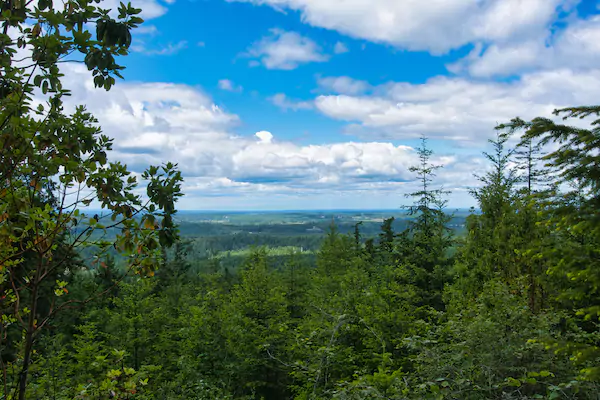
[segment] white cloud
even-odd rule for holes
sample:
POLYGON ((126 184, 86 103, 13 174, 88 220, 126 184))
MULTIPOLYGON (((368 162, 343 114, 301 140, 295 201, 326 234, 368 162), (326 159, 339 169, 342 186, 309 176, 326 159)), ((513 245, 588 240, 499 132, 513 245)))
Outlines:
POLYGON ((68 110, 73 110, 76 104, 87 104, 88 110, 98 117, 104 132, 115 138, 113 157, 126 163, 132 170, 139 172, 149 165, 172 161, 178 163, 186 180, 184 190, 191 194, 183 202, 189 208, 199 208, 193 205, 197 199, 217 196, 234 197, 242 194, 255 199, 268 194, 269 198, 280 196, 320 196, 326 193, 354 196, 403 190, 413 175, 407 169, 417 161, 413 148, 381 142, 358 143, 352 142, 317 145, 302 145, 283 140, 277 140, 273 132, 261 131, 251 135, 234 135, 231 128, 239 122, 239 118, 216 106, 206 94, 191 86, 162 83, 118 83, 110 92, 94 89, 89 72, 82 65, 64 65, 65 83, 73 92, 66 105, 68 110))
MULTIPOLYGON (((274 132, 261 131, 235 135, 232 128, 239 123, 239 118, 214 104, 211 98, 199 89, 184 85, 156 83, 120 83, 109 93, 94 89, 87 70, 80 66, 65 65, 67 87, 74 89, 69 105, 84 104, 98 117, 106 133, 116 138, 114 155, 137 172, 149 164, 158 164, 168 160, 178 162, 186 177, 185 191, 189 193, 184 202, 188 208, 206 207, 207 198, 220 197, 213 209, 226 204, 274 204, 279 201, 290 209, 298 198, 310 197, 322 205, 329 201, 337 208, 350 204, 361 207, 377 207, 376 199, 388 198, 387 204, 403 204, 402 194, 412 191, 412 174, 407 169, 417 161, 413 148, 390 143, 426 134, 433 139, 448 139, 459 145, 482 145, 493 133, 493 127, 518 115, 524 118, 550 114, 555 107, 595 103, 600 90, 599 49, 600 38, 599 16, 584 20, 570 19, 568 27, 551 36, 548 27, 557 17, 557 7, 573 6, 576 0, 385 0, 241 0, 299 11, 304 22, 359 38, 392 45, 400 48, 441 53, 471 43, 476 46, 468 57, 449 67, 457 73, 465 72, 478 77, 518 73, 522 78, 508 82, 472 80, 463 77, 436 77, 422 84, 393 82, 375 87, 347 76, 317 78, 319 96, 313 101, 291 99, 281 92, 269 99, 274 105, 290 110, 315 108, 326 116, 347 122, 346 131, 367 141, 312 145, 293 143, 274 132), (235 203, 235 195, 245 199, 235 203)), ((312 40, 297 33, 273 29, 269 36, 253 44, 245 55, 253 59, 249 63, 272 69, 293 69, 303 64, 326 61, 330 57, 312 40)), ((463 194, 466 188, 474 184, 472 172, 486 169, 484 160, 460 149, 461 155, 445 154, 436 159, 448 166, 439 173, 440 183, 463 194)), ((145 18, 156 18, 168 10, 160 3, 150 0, 137 0, 145 5, 145 18)), ((179 42, 160 49, 137 48, 155 54, 171 54, 183 49, 188 43, 179 42)), ((234 83, 225 79, 218 83, 223 90, 237 90, 234 83)), ((339 54, 348 49, 339 41, 329 52, 339 54)))
POLYGON ((218 81, 218 87, 222 90, 234 92, 240 92, 243 90, 242 86, 237 85, 233 83, 234 82, 228 79, 223 79, 218 81))
POLYGON ((496 0, 494 1, 487 1, 478 17, 470 21, 473 25, 471 29, 475 39, 479 39, 500 41, 510 39, 519 35, 528 37, 541 31, 545 30, 549 22, 553 20, 557 14, 556 10, 561 4, 566 3, 562 0, 496 0))
POLYGON ((600 16, 594 16, 584 20, 575 20, 564 29, 552 35, 549 31, 524 41, 495 44, 490 45, 484 51, 480 45, 467 57, 449 66, 450 71, 459 73, 465 71, 473 76, 482 77, 517 74, 529 71, 540 70, 549 70, 561 68, 582 69, 597 68, 600 63, 600 16))
POLYGON ((365 93, 370 90, 371 86, 367 82, 356 80, 346 76, 342 76, 338 77, 320 77, 317 79, 317 83, 322 90, 339 94, 347 94, 352 95, 365 93))
POLYGON ((277 29, 272 29, 270 35, 253 44, 249 49, 246 56, 254 58, 258 60, 268 69, 272 69, 291 70, 296 68, 300 65, 312 62, 323 62, 328 60, 330 57, 322 53, 322 49, 314 41, 295 32, 288 32, 277 29))
POLYGON ((255 135, 260 141, 260 143, 267 143, 267 144, 272 142, 273 136, 270 132, 266 131, 260 131, 255 134, 255 135))
POLYGON ((423 84, 391 83, 374 88, 374 96, 331 95, 318 97, 315 101, 316 108, 329 117, 349 122, 348 132, 369 139, 392 139, 399 140, 417 137, 424 134, 434 138, 452 140, 465 145, 482 144, 493 134, 495 124, 508 121, 518 115, 526 119, 542 115, 549 116, 553 109, 565 106, 595 103, 600 92, 600 74, 598 70, 579 73, 564 69, 526 74, 520 80, 512 82, 476 82, 461 78, 435 77, 423 84))
POLYGON ((303 21, 313 26, 334 30, 353 37, 384 43, 411 50, 425 50, 440 53, 477 41, 505 41, 520 37, 525 37, 544 30, 557 14, 557 8, 564 5, 572 6, 573 1, 555 0, 435 0, 428 1, 412 0, 231 0, 271 6, 275 8, 299 11, 303 21))
POLYGON ((349 52, 349 50, 347 46, 343 43, 338 41, 335 45, 334 48, 334 53, 337 54, 341 54, 349 52))
POLYGON ((339 95, 337 96, 319 96, 315 101, 317 108, 322 112, 330 117, 343 120, 354 121, 368 119, 369 116, 394 107, 393 103, 386 99, 381 98, 363 97, 357 97, 345 95, 339 95))
POLYGON ((143 24, 134 30, 134 34, 141 34, 148 35, 152 36, 158 34, 158 30, 156 26, 154 25, 149 25, 143 24))
POLYGON ((282 93, 278 93, 268 99, 270 101, 275 105, 285 111, 290 110, 296 111, 302 109, 312 109, 314 106, 312 101, 300 101, 289 99, 286 95, 282 93))
MULTIPOLYGON (((583 74, 565 70, 528 74, 512 83, 473 82, 463 78, 437 77, 423 84, 391 83, 371 88, 372 95, 354 94, 319 96, 314 104, 320 111, 333 118, 349 122, 349 129, 365 138, 366 142, 346 142, 315 145, 293 143, 273 132, 262 131, 244 135, 232 135, 232 128, 240 122, 238 117, 215 105, 210 97, 195 87, 162 83, 118 83, 109 93, 94 89, 88 71, 81 65, 64 65, 65 85, 74 91, 67 105, 71 109, 77 104, 87 104, 89 110, 98 117, 105 132, 115 138, 114 156, 138 172, 148 165, 171 161, 179 163, 186 180, 184 191, 188 194, 181 204, 187 208, 251 207, 287 206, 354 207, 373 207, 398 205, 409 202, 401 196, 414 190, 414 175, 407 169, 418 161, 413 148, 387 142, 426 134, 432 138, 431 144, 435 146, 439 139, 450 139, 462 144, 478 144, 477 154, 492 133, 494 125, 519 115, 525 118, 548 114, 557 106, 594 103, 600 90, 600 71, 583 74)), ((456 192, 451 206, 471 206, 466 188, 476 184, 472 174, 486 170, 485 160, 462 149, 458 155, 446 152, 433 160, 447 165, 438 175, 439 183, 456 192)))
POLYGON ((139 41, 138 43, 131 46, 131 50, 135 52, 143 53, 149 55, 174 55, 187 48, 188 43, 184 40, 174 43, 169 43, 165 46, 160 47, 150 48, 145 45, 143 41, 139 41))
MULTIPOLYGON (((168 9, 157 0, 132 0, 131 2, 133 7, 143 9, 140 15, 143 19, 148 20, 157 18, 167 13, 168 9)), ((110 9, 113 14, 117 15, 117 10, 121 1, 119 0, 103 0, 99 6, 103 9, 110 9)), ((172 0, 173 1, 166 1, 168 4, 172 4, 176 1, 172 0)))

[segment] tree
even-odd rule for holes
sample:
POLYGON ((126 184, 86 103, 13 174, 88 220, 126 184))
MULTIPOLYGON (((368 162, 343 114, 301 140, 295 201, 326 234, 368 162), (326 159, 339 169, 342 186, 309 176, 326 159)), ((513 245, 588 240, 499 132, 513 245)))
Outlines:
POLYGON ((600 380, 598 333, 597 324, 600 313, 600 303, 598 299, 600 284, 600 166, 600 106, 583 106, 555 110, 554 115, 562 116, 564 120, 575 118, 580 119, 591 117, 590 128, 576 127, 558 123, 549 118, 539 117, 529 122, 516 118, 504 126, 512 130, 525 130, 524 140, 539 140, 541 145, 556 144, 556 148, 543 157, 547 167, 558 170, 558 182, 566 190, 547 203, 545 211, 548 217, 544 223, 551 232, 552 244, 546 247, 544 254, 550 261, 546 272, 560 280, 558 299, 567 310, 575 310, 575 314, 571 316, 581 330, 576 337, 562 345, 555 342, 554 346, 571 353, 574 361, 581 366, 582 378, 596 381, 600 380))
MULTIPOLYGON (((521 139, 514 152, 516 161, 518 162, 517 170, 521 172, 520 181, 525 184, 526 193, 530 196, 536 192, 546 188, 547 184, 551 181, 551 171, 543 165, 543 157, 544 151, 542 143, 530 136, 523 136, 521 139)), ((505 125, 499 125, 496 129, 504 129, 505 125)), ((514 130, 509 130, 508 135, 514 134, 514 130)))
POLYGON ((284 264, 282 272, 282 278, 285 289, 285 295, 287 303, 287 308, 291 324, 295 323, 304 316, 307 300, 308 272, 308 268, 296 252, 292 252, 287 258, 284 264))
POLYGON ((442 189, 432 189, 431 185, 436 175, 435 171, 443 166, 431 164, 430 160, 433 152, 427 145, 427 139, 423 137, 418 152, 420 163, 410 168, 410 172, 415 172, 420 183, 420 189, 405 196, 415 198, 415 203, 409 207, 409 214, 414 217, 409 223, 406 234, 402 238, 403 255, 402 260, 406 265, 412 265, 414 284, 420 288, 424 304, 439 309, 443 308, 443 303, 441 297, 443 286, 447 279, 449 262, 447 253, 452 243, 451 231, 447 226, 450 220, 444 209, 447 203, 442 197, 449 192, 442 189))
POLYGON ((265 249, 258 249, 249 256, 241 272, 241 282, 233 288, 227 313, 229 320, 225 327, 228 352, 234 356, 235 363, 232 375, 235 381, 234 392, 237 396, 254 393, 265 399, 276 399, 285 397, 285 383, 287 376, 284 366, 278 359, 285 345, 289 316, 283 283, 278 275, 270 273, 265 249))
MULTIPOLYGON (((548 241, 550 235, 545 223, 548 215, 544 211, 549 201, 557 190, 556 185, 553 181, 552 176, 555 171, 545 166, 543 161, 544 147, 539 139, 524 135, 512 152, 516 166, 513 171, 515 180, 515 188, 512 223, 514 252, 517 256, 516 265, 516 273, 526 277, 529 308, 535 313, 547 305, 547 290, 546 261, 543 255, 543 249, 552 243, 548 241)), ((495 128, 499 131, 508 130, 500 136, 508 138, 516 133, 516 128, 500 125, 495 128)))
POLYGON ((472 196, 477 200, 480 212, 471 214, 467 219, 467 236, 459 254, 459 263, 456 269, 463 283, 461 290, 465 293, 476 295, 482 288, 485 283, 500 275, 505 282, 516 277, 516 267, 514 247, 516 212, 516 186, 518 179, 516 172, 511 166, 513 151, 506 149, 506 143, 509 139, 508 135, 498 133, 495 140, 489 140, 495 150, 491 153, 483 152, 491 165, 491 169, 484 175, 478 177, 482 186, 471 191, 472 196))
POLYGON ((48 0, 35 1, 13 0, 3 3, 0 42, 0 278, 2 317, 0 339, 3 348, 9 330, 16 326, 22 333, 20 359, 10 363, 21 367, 18 376, 9 376, 7 363, 2 359, 4 397, 24 399, 35 340, 58 312, 74 305, 75 301, 64 299, 68 296, 67 281, 51 281, 58 271, 72 265, 69 251, 92 244, 102 249, 113 247, 129 258, 127 272, 152 275, 160 258, 159 246, 172 244, 178 236, 172 218, 182 179, 174 164, 168 163, 160 167, 151 167, 141 175, 147 182, 146 199, 136 193, 140 184, 122 163, 108 161, 107 154, 112 148, 112 140, 102 134, 96 119, 81 106, 70 116, 63 109, 63 98, 71 93, 62 86, 60 65, 66 61, 83 62, 93 74, 95 86, 109 90, 124 67, 116 63, 116 57, 126 55, 131 41, 131 31, 144 21, 136 15, 142 11, 121 3, 116 19, 89 0, 67 1, 61 9, 48 0), (84 210, 93 203, 103 212, 86 215, 84 210), (48 312, 39 313, 42 303, 48 304, 48 312), (50 282, 54 288, 48 295, 44 289, 50 282), (89 27, 95 25, 96 32, 90 32, 89 27), (51 197, 55 202, 44 201, 51 197))
MULTIPOLYGON (((547 339, 553 332, 553 327, 559 319, 559 314, 532 314, 525 306, 527 300, 501 279, 494 279, 484 283, 476 298, 460 304, 460 309, 450 306, 442 324, 434 325, 421 337, 415 339, 413 345, 416 349, 414 357, 416 373, 411 387, 415 392, 415 398, 473 399, 542 398, 568 398, 574 395, 573 391, 558 385, 564 377, 572 378, 572 371, 566 357, 547 351, 542 343, 532 343, 532 339, 547 339)), ((584 393, 579 393, 576 398, 587 398, 584 393)), ((459 298, 462 293, 455 293, 459 298)))

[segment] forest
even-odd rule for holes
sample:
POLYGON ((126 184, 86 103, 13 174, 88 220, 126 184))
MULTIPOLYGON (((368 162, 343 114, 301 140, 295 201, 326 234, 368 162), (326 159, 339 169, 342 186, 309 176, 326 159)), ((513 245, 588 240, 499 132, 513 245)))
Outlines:
POLYGON ((447 192, 436 183, 436 166, 426 137, 418 150, 420 163, 410 168, 420 189, 397 201, 408 205, 406 218, 400 226, 393 217, 377 223, 377 232, 357 221, 346 225, 327 220, 320 234, 307 235, 305 226, 295 237, 266 232, 257 242, 247 233, 235 239, 230 231, 207 233, 176 212, 184 178, 174 162, 150 167, 140 176, 131 173, 123 163, 111 161, 112 139, 102 133, 96 119, 82 106, 70 113, 62 106, 66 96, 73 95, 63 84, 60 63, 71 59, 85 64, 98 90, 110 90, 124 67, 117 62, 128 53, 132 33, 143 21, 137 8, 122 3, 114 13, 89 0, 65 1, 64 9, 44 0, 34 3, 15 0, 3 2, 0 39, 0 362, 0 399, 451 399, 599 399, 600 387, 600 106, 575 106, 527 121, 517 117, 490 129, 496 136, 483 151, 490 168, 478 177, 479 185, 471 191, 478 207, 460 219, 465 228, 455 229, 456 217, 446 205, 447 192), (298 237, 302 237, 308 252, 298 251, 298 237), (90 204, 98 204, 100 211, 90 211, 90 204))

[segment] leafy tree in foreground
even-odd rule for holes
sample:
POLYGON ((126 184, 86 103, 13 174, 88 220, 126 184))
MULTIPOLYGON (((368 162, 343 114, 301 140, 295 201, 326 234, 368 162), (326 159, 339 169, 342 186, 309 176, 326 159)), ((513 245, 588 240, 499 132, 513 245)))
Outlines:
POLYGON ((66 61, 82 61, 93 74, 95 86, 110 89, 123 68, 115 61, 118 56, 127 54, 131 39, 131 30, 144 21, 136 15, 142 11, 121 3, 117 18, 88 0, 66 1, 61 7, 48 0, 33 2, 15 0, 3 3, 0 37, 0 279, 2 319, 0 326, 0 348, 4 398, 24 399, 36 341, 58 312, 74 305, 75 300, 68 300, 67 280, 53 280, 57 273, 73 267, 68 251, 92 244, 105 249, 111 246, 129 257, 127 272, 152 275, 160 257, 159 247, 172 244, 178 235, 172 219, 180 189, 181 175, 173 164, 150 168, 141 175, 147 181, 146 200, 138 194, 139 183, 123 164, 106 160, 113 142, 100 131, 95 118, 81 106, 70 116, 64 112, 63 98, 71 93, 62 86, 60 64, 66 61), (13 360, 5 359, 4 352, 9 331, 20 330, 18 356, 13 360), (103 210, 91 217, 86 215, 81 210, 93 203, 103 210), (106 235, 109 229, 118 233, 109 241, 106 235), (43 201, 51 197, 55 202, 43 201), (95 33, 88 29, 95 26, 95 33))

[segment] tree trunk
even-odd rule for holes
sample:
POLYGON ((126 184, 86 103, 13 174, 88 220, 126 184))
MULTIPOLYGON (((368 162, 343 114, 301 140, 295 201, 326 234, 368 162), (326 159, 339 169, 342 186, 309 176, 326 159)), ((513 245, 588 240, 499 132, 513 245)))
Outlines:
POLYGON ((534 270, 533 266, 530 266, 529 277, 530 282, 529 283, 529 305, 531 312, 536 313, 536 293, 537 287, 535 278, 534 274, 534 270))
POLYGON ((23 365, 22 369, 20 373, 19 382, 19 391, 18 400, 25 400, 26 396, 27 378, 28 378, 29 366, 31 362, 31 356, 33 344, 33 331, 30 329, 28 329, 25 339, 25 349, 23 361, 23 365))
POLYGON ((31 297, 31 308, 28 320, 28 324, 25 339, 25 344, 23 360, 23 365, 19 377, 18 400, 25 400, 26 398, 27 378, 28 380, 29 367, 31 363, 31 358, 33 347, 34 334, 36 329, 35 322, 37 311, 37 301, 39 282, 37 278, 39 277, 39 272, 36 272, 36 279, 33 285, 31 297))

